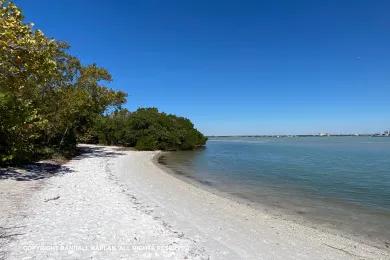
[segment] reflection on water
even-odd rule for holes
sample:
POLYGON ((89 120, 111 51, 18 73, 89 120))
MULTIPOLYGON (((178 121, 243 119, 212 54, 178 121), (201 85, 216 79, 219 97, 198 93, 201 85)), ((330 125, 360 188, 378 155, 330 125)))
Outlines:
POLYGON ((230 195, 249 201, 268 205, 299 217, 304 216, 324 226, 340 229, 359 235, 365 235, 382 241, 390 239, 390 190, 390 138, 356 137, 293 137, 289 138, 220 138, 208 140, 206 149, 194 151, 168 153, 161 160, 176 172, 179 176, 187 178, 230 195))

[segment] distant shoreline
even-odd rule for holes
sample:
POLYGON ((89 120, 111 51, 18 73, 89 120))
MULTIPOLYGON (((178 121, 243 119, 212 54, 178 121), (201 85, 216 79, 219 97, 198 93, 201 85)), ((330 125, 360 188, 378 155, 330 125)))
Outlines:
POLYGON ((283 137, 390 137, 390 135, 370 134, 339 134, 319 135, 314 135, 306 134, 308 135, 301 134, 299 135, 209 135, 206 137, 211 138, 231 138, 250 137, 272 137, 276 138, 283 137))

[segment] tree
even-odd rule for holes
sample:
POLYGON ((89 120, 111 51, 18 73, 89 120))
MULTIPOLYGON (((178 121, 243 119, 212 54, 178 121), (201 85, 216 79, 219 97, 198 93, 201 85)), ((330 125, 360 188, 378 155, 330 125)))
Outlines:
POLYGON ((77 138, 89 130, 96 117, 107 111, 112 111, 119 108, 126 100, 126 93, 112 90, 101 84, 102 81, 111 81, 111 76, 108 71, 95 65, 83 66, 77 58, 68 54, 69 46, 65 43, 48 38, 39 30, 33 29, 33 25, 24 23, 22 14, 19 8, 10 1, 0 1, 0 138, 0 164, 5 164, 13 162, 20 162, 37 159, 41 156, 55 151, 65 153, 75 150, 77 138))
POLYGON ((1 162, 21 159, 32 153, 35 148, 35 142, 39 137, 39 132, 44 130, 48 122, 40 114, 39 108, 36 105, 39 96, 44 94, 45 88, 50 80, 56 72, 56 64, 54 58, 58 47, 56 42, 46 38, 42 32, 38 30, 33 30, 31 25, 22 23, 23 17, 20 10, 11 2, 5 1, 0 1, 0 49, 0 129, 1 139, 0 144, 1 162))
POLYGON ((113 80, 107 70, 94 64, 85 66, 75 57, 69 54, 69 46, 65 43, 47 37, 39 30, 34 29, 32 24, 23 23, 23 14, 13 1, 0 1, 0 165, 31 161, 57 153, 70 155, 75 151, 77 141, 131 146, 147 150, 161 149, 165 150, 192 149, 205 143, 206 139, 193 125, 188 119, 159 112, 156 108, 139 109, 132 113, 120 107, 126 101, 126 93, 108 88, 104 83, 113 80))
POLYGON ((158 108, 141 108, 132 113, 126 110, 121 110, 109 115, 103 116, 95 122, 94 131, 95 141, 103 144, 131 146, 141 150, 189 150, 204 145, 207 139, 199 131, 195 129, 191 121, 185 118, 158 112, 158 108))

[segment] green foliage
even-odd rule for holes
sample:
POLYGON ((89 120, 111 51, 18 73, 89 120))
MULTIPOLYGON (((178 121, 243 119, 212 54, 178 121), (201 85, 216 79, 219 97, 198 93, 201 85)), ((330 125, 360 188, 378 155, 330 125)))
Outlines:
POLYGON ((11 1, 0 1, 0 165, 25 162, 38 159, 53 154, 72 154, 78 141, 84 142, 134 146, 139 149, 146 150, 160 149, 165 150, 192 149, 205 143, 205 137, 194 128, 192 123, 187 119, 161 113, 156 109, 140 109, 133 113, 121 109, 121 105, 126 102, 126 94, 120 91, 115 91, 102 84, 111 81, 111 76, 108 71, 95 65, 83 66, 79 60, 68 53, 69 46, 65 43, 46 37, 43 32, 34 29, 32 24, 24 23, 21 10, 11 1))
POLYGON ((118 109, 126 100, 126 93, 114 91, 100 84, 103 81, 111 81, 111 76, 107 71, 94 65, 82 66, 78 59, 67 53, 68 47, 65 43, 56 41, 47 37, 39 30, 34 30, 33 25, 24 23, 22 14, 19 8, 10 1, 0 1, 0 165, 34 160, 46 155, 50 151, 68 152, 75 149, 77 138, 89 129, 93 125, 96 118, 108 110, 118 109))
POLYGON ((147 136, 142 136, 138 139, 136 143, 135 148, 139 150, 156 150, 158 146, 158 142, 155 137, 156 136, 150 135, 145 135, 147 136))
POLYGON ((103 144, 114 145, 132 146, 140 150, 189 150, 204 145, 207 139, 199 131, 195 129, 191 121, 185 118, 158 112, 157 108, 141 108, 132 113, 126 110, 121 110, 109 115, 103 116, 97 120, 94 127, 92 136, 95 141, 103 144))

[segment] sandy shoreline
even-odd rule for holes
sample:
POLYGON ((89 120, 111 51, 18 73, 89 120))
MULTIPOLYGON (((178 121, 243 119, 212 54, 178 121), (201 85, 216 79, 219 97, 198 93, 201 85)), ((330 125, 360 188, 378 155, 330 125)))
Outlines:
POLYGON ((89 151, 65 164, 59 170, 65 173, 43 179, 24 182, 7 179, 0 180, 0 188, 4 197, 0 202, 0 208, 7 209, 0 214, 0 226, 7 238, 0 238, 0 249, 6 259, 18 259, 35 256, 27 259, 45 259, 50 257, 65 259, 132 259, 136 258, 151 259, 356 259, 390 259, 390 251, 301 225, 254 209, 244 204, 213 194, 174 177, 167 173, 153 161, 158 152, 140 152, 111 147, 84 146, 89 151), (23 186, 15 192, 18 196, 5 197, 12 193, 8 190, 14 184, 23 186))
MULTIPOLYGON (((231 193, 218 189, 214 184, 189 175, 181 169, 177 171, 175 167, 171 168, 170 164, 166 160, 167 152, 160 152, 154 159, 155 164, 165 172, 183 181, 213 194, 235 201, 239 204, 246 205, 265 214, 283 219, 327 233, 329 233, 366 244, 386 250, 390 245, 387 237, 381 234, 377 234, 366 232, 369 226, 362 229, 360 221, 359 226, 345 226, 346 224, 350 225, 351 223, 341 222, 338 218, 337 220, 329 219, 323 219, 321 215, 315 216, 311 216, 300 211, 300 209, 305 210, 302 206, 306 202, 294 198, 294 200, 287 200, 290 198, 283 198, 283 201, 271 202, 265 198, 262 200, 254 200, 249 196, 242 195, 241 193, 231 193), (297 200, 300 203, 296 205, 297 200), (339 221, 338 224, 334 221, 339 221)), ((354 214, 360 214, 359 218, 370 217, 360 212, 352 212, 348 212, 349 216, 354 218, 354 214)), ((345 206, 345 211, 351 210, 351 205, 346 205, 338 204, 337 207, 345 206)), ((356 219, 350 220, 358 224, 356 219)), ((269 191, 269 194, 273 194, 274 191, 269 191)))

